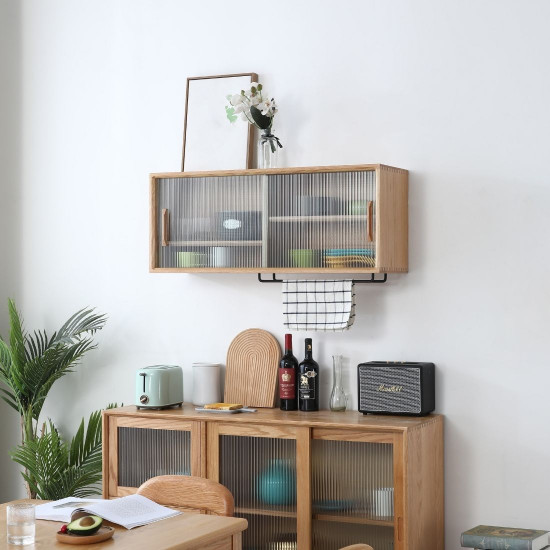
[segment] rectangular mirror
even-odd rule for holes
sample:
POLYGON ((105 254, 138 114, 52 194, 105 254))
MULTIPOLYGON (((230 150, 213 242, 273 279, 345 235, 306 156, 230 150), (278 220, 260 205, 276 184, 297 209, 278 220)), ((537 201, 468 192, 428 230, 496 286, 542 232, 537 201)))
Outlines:
POLYGON ((182 171, 227 170, 249 169, 253 167, 253 126, 241 120, 230 123, 226 115, 227 95, 239 94, 241 90, 249 88, 251 82, 257 82, 258 76, 254 73, 243 73, 239 74, 193 77, 187 79, 186 107, 185 116, 182 161, 182 171))

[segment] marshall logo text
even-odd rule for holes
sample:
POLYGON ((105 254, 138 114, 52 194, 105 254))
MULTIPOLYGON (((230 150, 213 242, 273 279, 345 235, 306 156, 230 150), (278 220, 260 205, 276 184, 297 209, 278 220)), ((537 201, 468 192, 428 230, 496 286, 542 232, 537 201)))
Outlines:
POLYGON ((402 391, 403 387, 404 386, 395 385, 391 385, 391 386, 383 384, 380 384, 377 390, 379 392, 397 393, 402 391))

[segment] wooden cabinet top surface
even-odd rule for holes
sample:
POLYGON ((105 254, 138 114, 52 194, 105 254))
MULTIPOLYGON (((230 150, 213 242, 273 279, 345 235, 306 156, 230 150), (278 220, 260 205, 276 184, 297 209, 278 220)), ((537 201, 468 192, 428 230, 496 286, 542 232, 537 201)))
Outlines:
POLYGON ((182 407, 160 410, 138 409, 134 406, 127 406, 103 411, 106 416, 125 416, 140 417, 146 419, 179 420, 186 421, 229 422, 253 424, 270 424, 294 426, 306 426, 314 428, 329 428, 360 429, 376 431, 384 431, 401 432, 416 428, 434 422, 443 422, 443 416, 434 413, 424 417, 412 417, 377 415, 364 415, 356 411, 334 412, 323 410, 316 412, 282 411, 278 408, 272 409, 257 409, 257 413, 245 413, 229 414, 196 412, 194 404, 184 403, 182 407))
POLYGON ((256 175, 314 173, 341 172, 385 170, 397 171, 406 174, 407 170, 382 164, 364 164, 360 165, 341 165, 325 166, 303 167, 297 167, 262 169, 231 170, 211 171, 181 172, 173 172, 153 173, 150 177, 157 178, 189 178, 198 177, 221 176, 256 175))

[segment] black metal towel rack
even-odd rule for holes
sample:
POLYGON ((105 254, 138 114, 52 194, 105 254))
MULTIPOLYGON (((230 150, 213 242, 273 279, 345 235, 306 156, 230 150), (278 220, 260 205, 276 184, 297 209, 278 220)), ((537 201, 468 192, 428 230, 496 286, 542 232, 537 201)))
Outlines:
MULTIPOLYGON (((379 279, 375 278, 375 274, 371 274, 370 279, 359 279, 361 280, 353 279, 352 282, 355 283, 379 283, 381 284, 387 282, 387 273, 383 273, 383 278, 379 279)), ((284 281, 281 279, 277 279, 275 273, 272 274, 272 279, 263 279, 261 273, 258 273, 258 281, 261 283, 281 283, 284 281)))

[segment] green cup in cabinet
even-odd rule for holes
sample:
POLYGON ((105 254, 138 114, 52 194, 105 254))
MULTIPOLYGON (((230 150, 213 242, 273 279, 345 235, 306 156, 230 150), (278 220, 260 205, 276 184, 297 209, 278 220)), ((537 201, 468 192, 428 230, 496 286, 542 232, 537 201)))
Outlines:
POLYGON ((204 267, 206 259, 206 254, 199 253, 195 252, 177 252, 177 263, 178 267, 188 268, 197 267, 204 267))

